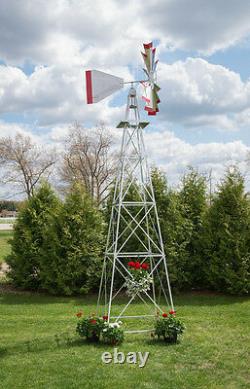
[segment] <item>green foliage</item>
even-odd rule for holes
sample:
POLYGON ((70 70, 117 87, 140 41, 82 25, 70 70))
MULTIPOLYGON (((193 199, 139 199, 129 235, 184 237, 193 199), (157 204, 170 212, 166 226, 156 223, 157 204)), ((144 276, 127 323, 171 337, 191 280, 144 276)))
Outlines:
POLYGON ((13 232, 11 231, 0 231, 0 249, 1 247, 0 254, 0 269, 1 267, 1 262, 3 262, 4 261, 6 256, 10 254, 11 248, 9 242, 13 235, 13 232))
POLYGON ((183 323, 180 319, 176 318, 174 314, 169 314, 169 315, 165 317, 157 318, 155 324, 155 336, 156 334, 159 338, 162 337, 166 341, 170 343, 175 343, 178 339, 179 335, 180 335, 184 332, 185 328, 184 324, 183 323))
POLYGON ((20 205, 20 202, 16 201, 4 200, 0 200, 0 214, 2 210, 13 211, 17 211, 20 205))
POLYGON ((51 293, 70 295, 76 293, 87 293, 99 283, 99 279, 101 268, 100 258, 103 248, 103 233, 104 225, 102 215, 89 196, 79 184, 75 184, 67 197, 58 214, 47 227, 43 244, 41 260, 41 275, 43 287, 51 293))
POLYGON ((9 265, 11 270, 9 275, 15 286, 31 289, 38 289, 41 285, 40 263, 41 259, 41 252, 44 242, 44 232, 53 217, 57 211, 60 205, 59 201, 52 190, 48 183, 44 182, 40 187, 33 197, 26 202, 18 214, 18 217, 14 227, 13 239, 11 241, 11 253, 6 260, 9 265))
POLYGON ((105 324, 104 320, 100 318, 94 316, 90 316, 90 317, 79 319, 78 323, 77 324, 76 331, 81 337, 85 337, 88 340, 94 341, 98 341, 100 340, 100 336, 105 324))
POLYGON ((179 198, 182 216, 189 227, 189 235, 187 244, 185 248, 187 254, 185 258, 185 262, 183 264, 183 269, 185 273, 185 281, 182 286, 189 289, 191 288, 195 289, 205 287, 205 275, 204 260, 202 256, 202 242, 204 230, 204 217, 207 209, 206 192, 206 182, 204 177, 199 174, 196 170, 190 168, 188 173, 182 178, 182 187, 179 193, 179 198))
POLYGON ((244 191, 244 179, 236 168, 228 171, 218 190, 217 194, 215 195, 211 206, 207 213, 205 227, 204 250, 204 260, 206 264, 206 275, 208 280, 209 286, 216 290, 236 294, 243 294, 249 293, 250 274, 250 203, 244 191))
POLYGON ((202 235, 204 214, 207 206, 206 201, 206 190, 205 179, 192 169, 183 177, 181 190, 178 192, 168 189, 167 182, 164 174, 155 168, 152 173, 152 179, 159 216, 161 228, 169 270, 170 278, 172 287, 179 289, 177 290, 195 288, 204 286, 204 274, 201 270, 203 262, 200 242, 202 235))
POLYGON ((104 327, 102 330, 102 337, 104 342, 111 345, 118 345, 122 343, 124 339, 124 332, 122 328, 121 327, 121 322, 117 322, 113 323, 104 323, 104 327))
MULTIPOLYGON (((165 175, 157 169, 154 169, 152 173, 152 180, 158 211, 162 235, 165 247, 165 252, 167 260, 170 278, 172 287, 181 290, 187 282, 186 265, 188 261, 188 253, 187 249, 192 233, 192 225, 191 221, 185 218, 182 205, 178 193, 171 190, 168 187, 165 175)), ((161 277, 164 283, 165 277, 161 277)))

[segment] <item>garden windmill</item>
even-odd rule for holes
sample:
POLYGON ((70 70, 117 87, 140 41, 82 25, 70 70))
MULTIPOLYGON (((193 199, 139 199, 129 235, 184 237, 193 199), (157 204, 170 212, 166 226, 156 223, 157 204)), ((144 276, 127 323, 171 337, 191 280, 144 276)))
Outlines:
MULTIPOLYGON (((120 89, 126 84, 131 84, 128 95, 125 119, 118 124, 117 128, 123 128, 122 141, 117 175, 115 185, 104 261, 97 305, 100 313, 108 316, 108 320, 113 319, 117 321, 123 318, 133 319, 150 317, 155 316, 156 311, 163 312, 163 308, 158 300, 166 299, 164 305, 174 310, 166 260, 157 210, 150 172, 148 167, 143 136, 143 129, 150 123, 140 120, 136 90, 134 85, 141 85, 144 90, 142 97, 145 103, 145 109, 149 115, 156 115, 159 110, 158 105, 160 101, 158 95, 159 88, 155 82, 157 61, 155 61, 155 47, 151 43, 143 45, 145 50, 142 54, 145 66, 145 80, 126 82, 121 78, 95 70, 86 70, 86 82, 87 104, 96 103, 111 94, 120 89), (137 297, 148 305, 149 312, 142 315, 132 315, 128 313, 130 305, 137 297), (129 297, 124 305, 120 307, 120 311, 113 312, 112 306, 119 295, 124 294, 129 297)), ((136 330, 131 332, 141 332, 145 330, 136 330)))

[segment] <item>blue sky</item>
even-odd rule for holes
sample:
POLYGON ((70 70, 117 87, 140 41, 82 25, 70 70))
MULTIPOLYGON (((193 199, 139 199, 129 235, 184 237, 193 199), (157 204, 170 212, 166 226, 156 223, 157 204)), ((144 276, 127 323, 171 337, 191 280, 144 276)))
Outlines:
MULTIPOLYGON (((212 171, 215 183, 219 181, 228 165, 237 164, 247 177, 249 168, 246 161, 250 150, 250 1, 216 0, 208 2, 204 0, 155 0, 148 2, 129 0, 125 2, 112 0, 100 1, 53 0, 53 2, 24 0, 1 0, 0 5, 0 136, 13 135, 18 131, 30 135, 41 145, 48 144, 59 147, 71 123, 77 121, 90 128, 102 121, 112 130, 118 144, 120 135, 114 126, 123 118, 126 90, 118 93, 93 106, 86 105, 85 97, 84 70, 93 68, 102 70, 130 80, 133 76, 137 77, 141 74, 142 60, 140 54, 143 43, 153 40, 157 48, 159 61, 158 82, 162 88, 160 92, 161 102, 159 115, 151 120, 151 125, 144 131, 150 161, 159 166, 165 171, 171 184, 177 185, 180 176, 190 164, 204 173, 212 171)), ((6 196, 6 189, 0 187, 0 196, 6 196)), ((138 88, 139 98, 142 91, 138 88)))

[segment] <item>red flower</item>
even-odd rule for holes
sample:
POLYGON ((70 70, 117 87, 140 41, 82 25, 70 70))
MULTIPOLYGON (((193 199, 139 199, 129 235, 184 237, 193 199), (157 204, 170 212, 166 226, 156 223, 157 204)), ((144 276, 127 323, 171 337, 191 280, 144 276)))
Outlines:
POLYGON ((76 315, 78 318, 82 317, 83 313, 84 312, 80 311, 76 313, 76 315))
POLYGON ((131 267, 135 267, 135 262, 131 261, 129 263, 128 261, 128 266, 131 267))
POLYGON ((107 321, 108 320, 108 316, 106 315, 104 315, 103 318, 103 320, 107 321))
POLYGON ((143 263, 141 266, 142 269, 147 270, 148 270, 149 266, 147 263, 143 263))
POLYGON ((169 314, 174 315, 176 314, 176 311, 172 310, 171 311, 170 309, 169 314))
POLYGON ((96 324, 97 321, 93 319, 91 320, 90 321, 91 324, 96 324))
POLYGON ((140 262, 136 261, 138 262, 135 262, 135 267, 136 269, 140 269, 141 265, 140 266, 140 262))
POLYGON ((162 316, 163 317, 165 318, 169 316, 168 315, 167 313, 163 313, 162 316))

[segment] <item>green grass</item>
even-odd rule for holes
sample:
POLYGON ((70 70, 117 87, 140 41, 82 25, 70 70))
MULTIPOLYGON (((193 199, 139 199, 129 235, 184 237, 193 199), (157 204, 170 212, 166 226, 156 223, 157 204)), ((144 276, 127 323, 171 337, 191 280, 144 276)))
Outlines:
POLYGON ((0 263, 3 262, 5 256, 9 254, 10 252, 10 246, 8 242, 8 241, 12 236, 13 232, 11 231, 1 231, 0 229, 0 263))
MULTIPOLYGON (((125 353, 135 351, 150 352, 147 365, 142 369, 135 365, 104 365, 101 360, 101 354, 105 351, 113 352, 113 348, 103 345, 88 344, 83 341, 79 341, 75 334, 76 318, 74 314, 81 307, 86 314, 95 311, 95 297, 77 298, 64 298, 41 295, 24 294, 2 292, 0 299, 0 388, 9 389, 25 388, 30 389, 74 388, 133 389, 151 388, 182 389, 237 389, 249 387, 249 361, 247 357, 249 342, 249 318, 250 302, 245 298, 230 297, 211 295, 190 295, 180 296, 175 299, 178 315, 185 321, 187 329, 182 341, 176 345, 167 345, 150 339, 149 335, 126 335, 124 344, 117 348, 125 353)), ((143 313, 145 309, 142 304, 136 303, 129 308, 129 313, 143 313)), ((113 309, 118 312, 120 306, 116 305, 113 309)), ((133 325, 129 322, 128 327, 133 325)))
POLYGON ((0 224, 14 224, 14 223, 16 219, 14 218, 5 218, 7 219, 0 218, 0 224))

